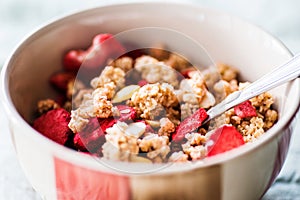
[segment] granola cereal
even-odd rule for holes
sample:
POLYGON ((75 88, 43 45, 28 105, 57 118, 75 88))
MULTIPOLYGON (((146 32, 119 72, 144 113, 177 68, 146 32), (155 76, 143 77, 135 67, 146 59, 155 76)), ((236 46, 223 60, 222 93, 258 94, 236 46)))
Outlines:
POLYGON ((182 145, 183 152, 187 155, 193 160, 197 160, 202 158, 207 154, 206 149, 204 145, 207 139, 206 137, 198 133, 188 133, 190 134, 186 134, 185 137, 187 140, 187 142, 186 143, 182 145))
POLYGON ((126 134, 126 130, 129 126, 124 122, 118 122, 117 124, 113 125, 113 127, 106 129, 107 134, 105 135, 106 141, 103 146, 103 154, 104 158, 114 160, 129 161, 131 156, 133 155, 137 155, 139 151, 139 148, 137 139, 135 136, 126 134))
POLYGON ((83 89, 79 91, 78 92, 74 97, 73 95, 72 103, 73 109, 77 109, 82 103, 85 95, 91 94, 94 91, 91 89, 83 89))
POLYGON ((169 138, 166 136, 160 136, 156 134, 150 134, 138 141, 141 151, 146 152, 147 152, 147 157, 155 161, 156 162, 161 162, 165 159, 167 155, 170 151, 169 142, 169 138))
POLYGON ((219 72, 223 80, 230 82, 232 80, 236 79, 237 75, 237 70, 230 66, 222 63, 218 63, 217 66, 219 72))
POLYGON ((145 55, 144 55, 140 57, 135 60, 134 68, 138 71, 141 72, 144 70, 144 66, 149 65, 155 64, 159 63, 159 61, 153 57, 145 55))
POLYGON ((181 71, 187 68, 189 65, 188 61, 184 57, 174 53, 172 53, 170 54, 168 59, 164 61, 167 65, 179 71, 181 71))
POLYGON ((133 59, 127 56, 123 57, 122 57, 114 61, 111 65, 117 68, 118 68, 122 69, 125 73, 131 70, 132 70, 134 61, 133 60, 133 59))
POLYGON ((140 116, 141 118, 148 119, 152 119, 152 120, 162 115, 163 112, 168 112, 167 108, 178 105, 178 101, 173 88, 172 86, 166 83, 160 84, 161 83, 157 83, 155 84, 148 84, 142 87, 136 92, 132 95, 129 105, 133 107, 137 112, 140 116))
POLYGON ((189 116, 201 107, 205 108, 209 108, 215 104, 215 99, 211 93, 207 90, 202 74, 200 72, 196 72, 192 74, 190 78, 183 79, 180 84, 179 88, 176 92, 177 95, 181 104, 181 115, 182 119, 183 119, 189 116))
POLYGON ((170 57, 170 53, 164 49, 166 48, 165 45, 160 43, 160 44, 153 45, 156 47, 154 48, 150 48, 149 50, 149 54, 150 56, 155 58, 159 60, 165 60, 169 58, 170 57))
POLYGON ((112 116, 112 112, 113 104, 108 100, 106 96, 104 96, 100 93, 96 93, 98 92, 94 93, 93 94, 93 106, 94 108, 93 113, 92 115, 99 118, 107 118, 111 116, 112 116))
POLYGON ((51 110, 55 109, 60 108, 60 105, 58 103, 51 99, 47 99, 43 100, 40 100, 37 105, 39 114, 43 114, 46 113, 51 110))
MULTIPOLYGON (((75 81, 75 75, 66 72, 58 73, 51 77, 51 84, 60 92, 64 93, 63 100, 60 104, 50 98, 38 102, 37 109, 40 115, 34 122, 34 127, 44 135, 63 145, 69 146, 78 151, 87 151, 84 144, 85 142, 93 147, 93 154, 109 160, 132 162, 150 162, 154 163, 169 162, 186 162, 198 160, 235 148, 245 143, 254 142, 277 122, 279 116, 274 105, 275 99, 267 92, 257 96, 231 109, 204 125, 202 123, 207 117, 206 111, 233 92, 239 90, 243 90, 250 82, 241 82, 238 78, 239 72, 227 64, 218 64, 216 68, 207 68, 203 70, 197 70, 182 56, 158 48, 149 50, 149 54, 129 57, 129 54, 107 62, 108 66, 103 65, 101 73, 96 75, 87 83, 79 79, 75 81), (55 135, 54 131, 50 130, 48 123, 44 119, 50 120, 52 126, 59 122, 64 122, 57 126, 55 130, 59 131, 59 135, 55 135), (141 80, 127 80, 133 77, 141 80), (100 137, 101 143, 95 144, 100 137), (58 119, 51 119, 52 115, 58 119)), ((73 62, 68 62, 68 69, 77 67, 71 66, 73 62)))
POLYGON ((188 155, 184 153, 181 151, 177 152, 173 152, 169 158, 169 160, 167 161, 172 162, 187 162, 188 160, 188 155))
POLYGON ((115 68, 111 66, 108 66, 104 68, 99 77, 97 77, 92 80, 91 81, 91 85, 94 89, 99 87, 103 87, 105 84, 113 82, 114 83, 116 87, 120 88, 124 87, 125 81, 125 73, 122 69, 118 68, 115 68))
POLYGON ((174 123, 173 123, 167 118, 161 118, 160 121, 160 129, 158 131, 158 135, 163 136, 161 135, 166 136, 168 136, 168 138, 171 134, 172 133, 175 131, 175 127, 174 123))
POLYGON ((169 66, 162 62, 160 62, 156 59, 149 56, 143 56, 136 59, 135 68, 137 71, 141 72, 141 77, 149 83, 168 83, 175 87, 178 85, 177 75, 176 71, 172 69, 173 68, 169 66))

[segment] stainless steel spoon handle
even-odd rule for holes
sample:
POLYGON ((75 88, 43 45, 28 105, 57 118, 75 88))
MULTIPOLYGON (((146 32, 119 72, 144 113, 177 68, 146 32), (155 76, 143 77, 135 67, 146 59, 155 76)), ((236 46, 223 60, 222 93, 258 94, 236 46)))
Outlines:
POLYGON ((231 108, 247 100, 272 89, 287 82, 296 78, 300 76, 300 54, 298 54, 286 63, 282 65, 277 67, 270 72, 266 74, 240 91, 235 92, 226 97, 222 102, 217 105, 213 107, 208 111, 209 119, 205 120, 207 121, 221 114, 231 108))

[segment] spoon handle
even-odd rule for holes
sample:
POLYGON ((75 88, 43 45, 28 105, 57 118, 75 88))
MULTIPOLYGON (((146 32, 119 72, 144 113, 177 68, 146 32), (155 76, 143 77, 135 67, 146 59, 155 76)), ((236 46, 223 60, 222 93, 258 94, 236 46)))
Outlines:
POLYGON ((254 82, 249 85, 241 91, 237 91, 227 96, 222 102, 211 108, 208 112, 209 118, 204 122, 206 122, 215 117, 221 114, 231 108, 241 103, 262 93, 270 90, 280 85, 296 78, 300 76, 300 53, 284 64, 277 67, 254 82))

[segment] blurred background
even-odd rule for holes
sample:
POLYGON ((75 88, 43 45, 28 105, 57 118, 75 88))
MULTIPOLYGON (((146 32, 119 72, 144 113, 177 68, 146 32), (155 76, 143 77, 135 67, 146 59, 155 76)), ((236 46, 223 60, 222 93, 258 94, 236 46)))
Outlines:
MULTIPOLYGON (((53 0, 49 1, 31 0, 0 0, 0 70, 8 55, 12 52, 14 48, 24 37, 43 24, 58 17, 81 9, 119 1, 115 0, 53 0)), ((281 40, 294 54, 300 51, 300 0, 242 0, 190 0, 205 7, 209 7, 227 12, 237 16, 261 27, 281 40)), ((0 200, 37 200, 41 199, 31 187, 27 181, 17 160, 8 131, 7 121, 4 115, 3 109, 0 103, 0 200)), ((288 157, 280 174, 271 188, 264 196, 263 200, 271 199, 280 200, 295 200, 300 199, 300 123, 298 123, 291 141, 291 147, 289 151, 288 157)), ((120 2, 132 2, 129 0, 120 0, 120 2)), ((298 122, 300 122, 300 117, 298 112, 298 122)))

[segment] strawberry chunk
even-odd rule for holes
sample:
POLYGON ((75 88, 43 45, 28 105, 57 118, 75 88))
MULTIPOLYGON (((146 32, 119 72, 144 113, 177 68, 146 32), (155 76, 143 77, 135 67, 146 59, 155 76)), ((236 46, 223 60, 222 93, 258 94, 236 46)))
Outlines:
POLYGON ((207 156, 211 156, 225 152, 238 147, 244 144, 245 143, 244 141, 241 133, 237 131, 237 129, 233 126, 225 125, 215 130, 215 132, 211 135, 210 140, 214 143, 212 146, 208 146, 208 152, 207 156))
POLYGON ((202 125, 202 123, 208 116, 206 110, 202 108, 200 108, 192 115, 188 117, 182 122, 178 125, 175 132, 172 136, 172 139, 177 142, 183 140, 186 134, 191 132, 193 131, 202 125))
POLYGON ((88 151, 86 148, 85 144, 83 143, 81 139, 80 134, 76 133, 73 139, 74 146, 80 151, 84 152, 88 151))
POLYGON ((249 100, 247 101, 246 101, 234 107, 234 111, 237 116, 241 118, 244 118, 257 116, 256 110, 249 100))
POLYGON ((188 68, 186 69, 185 69, 180 72, 183 77, 186 78, 191 78, 192 71, 193 73, 195 70, 195 68, 188 68))
POLYGON ((75 134, 75 136, 73 140, 74 144, 75 147, 80 151, 84 152, 88 151, 92 153, 97 152, 100 147, 105 143, 105 136, 101 130, 99 129, 97 129, 91 133, 87 135, 82 135, 82 133, 79 133, 75 134))
POLYGON ((67 89, 68 84, 71 80, 75 79, 75 75, 71 73, 67 72, 58 72, 60 73, 56 73, 51 76, 49 81, 55 88, 63 92, 65 92, 67 89))
POLYGON ((58 108, 58 109, 51 110, 41 116, 35 120, 33 124, 33 128, 48 138, 60 144, 64 145, 67 141, 71 131, 68 126, 68 124, 71 118, 70 117, 70 113, 66 111, 66 110, 62 108, 58 108))
POLYGON ((63 65, 64 65, 64 69, 67 71, 77 72, 82 64, 87 53, 85 51, 81 50, 71 50, 64 56, 63 65))
POLYGON ((106 132, 106 129, 111 127, 118 121, 112 117, 108 118, 102 119, 98 119, 100 126, 100 127, 103 132, 106 132))
POLYGON ((118 105, 116 106, 120 113, 120 116, 119 121, 124 121, 133 120, 137 117, 135 109, 129 106, 123 105, 118 105))
POLYGON ((125 48, 114 38, 112 34, 97 34, 93 39, 93 43, 86 51, 82 50, 71 50, 64 56, 63 63, 65 70, 68 71, 76 72, 82 67, 88 72, 92 72, 99 71, 98 68, 105 65, 105 63, 109 57, 110 58, 118 57, 125 53, 125 48))
POLYGON ((86 126, 81 132, 77 133, 76 134, 73 140, 74 144, 74 146, 78 149, 82 151, 86 151, 87 148, 90 151, 94 151, 101 147, 102 145, 105 141, 105 133, 106 129, 112 127, 116 122, 116 121, 112 116, 111 118, 99 119, 95 118, 91 118, 86 126))
POLYGON ((145 80, 140 80, 139 82, 138 80, 138 84, 140 87, 144 87, 143 86, 148 84, 149 83, 145 80))

